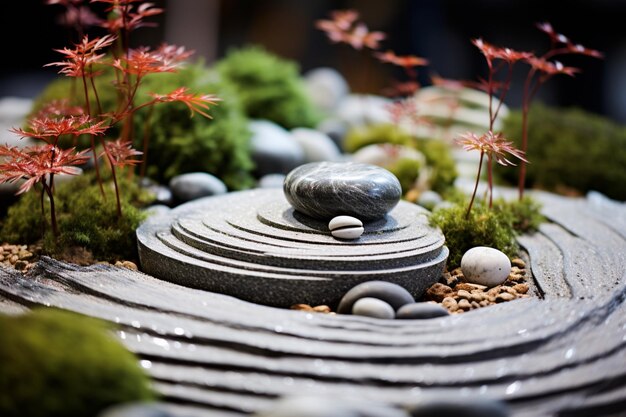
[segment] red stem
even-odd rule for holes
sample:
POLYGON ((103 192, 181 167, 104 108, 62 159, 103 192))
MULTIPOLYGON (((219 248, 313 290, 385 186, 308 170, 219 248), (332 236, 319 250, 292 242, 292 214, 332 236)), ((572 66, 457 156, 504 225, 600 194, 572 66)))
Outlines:
POLYGON ((487 169, 488 177, 489 199, 489 209, 491 209, 493 205, 493 177, 492 173, 493 167, 493 160, 491 154, 488 154, 487 169))
POLYGON ((112 177, 114 184, 114 186, 116 197, 117 212, 118 218, 122 218, 122 212, 119 192, 119 188, 116 176, 116 172, 115 165, 113 159, 108 150, 106 146, 103 146, 111 167, 112 177))
POLYGON ((476 194, 480 178, 481 171, 484 154, 481 150, 479 165, 475 186, 472 195, 465 217, 467 219, 469 219, 469 215, 471 211, 476 194))

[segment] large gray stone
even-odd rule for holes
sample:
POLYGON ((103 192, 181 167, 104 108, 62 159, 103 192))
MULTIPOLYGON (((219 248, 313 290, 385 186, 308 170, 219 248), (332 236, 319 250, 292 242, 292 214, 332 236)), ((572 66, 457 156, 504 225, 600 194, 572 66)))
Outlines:
POLYGON ((428 286, 438 280, 448 254, 442 234, 428 225, 427 211, 417 205, 401 202, 384 218, 364 225, 364 234, 356 241, 334 239, 326 222, 300 214, 289 205, 280 189, 257 189, 202 199, 179 206, 168 215, 149 219, 137 230, 142 269, 163 279, 188 286, 219 292, 262 304, 284 307, 299 303, 337 305, 340 299, 348 290, 361 282, 379 280, 397 283, 408 290, 414 297, 419 297, 428 286))
POLYGON ((257 177, 261 177, 267 174, 278 173, 286 174, 291 170, 304 162, 304 153, 302 148, 299 143, 292 138, 289 132, 280 126, 268 120, 251 120, 249 125, 252 135, 250 142, 252 159, 255 165, 254 173, 257 177))
POLYGON ((397 178, 390 172, 385 169, 373 165, 350 162, 318 162, 303 165, 290 172, 285 179, 284 190, 286 198, 297 211, 318 219, 329 220, 336 216, 347 215, 355 217, 365 221, 380 219, 398 203, 402 194, 401 186, 397 178))

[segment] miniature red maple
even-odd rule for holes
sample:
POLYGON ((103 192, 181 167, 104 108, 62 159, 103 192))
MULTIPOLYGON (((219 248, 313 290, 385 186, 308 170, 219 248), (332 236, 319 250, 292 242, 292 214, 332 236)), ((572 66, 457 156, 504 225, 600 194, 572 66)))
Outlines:
MULTIPOLYGON (((565 66, 560 62, 556 61, 549 61, 554 57, 560 55, 574 54, 587 56, 595 58, 602 58, 603 54, 599 51, 587 48, 579 44, 574 43, 564 35, 555 31, 551 24, 547 22, 543 22, 536 25, 539 30, 547 34, 550 38, 551 46, 547 52, 540 56, 530 56, 524 60, 530 65, 530 69, 525 80, 522 101, 522 142, 521 149, 526 152, 528 145, 528 116, 530 105, 540 86, 555 75, 562 74, 572 76, 581 71, 577 68, 565 66)), ((523 197, 525 188, 526 174, 526 161, 521 161, 518 182, 518 192, 520 201, 523 197)))
MULTIPOLYGON (((501 133, 493 133, 491 130, 482 135, 478 135, 472 132, 468 132, 459 136, 455 141, 467 151, 471 151, 476 150, 480 152, 480 157, 477 176, 471 199, 466 212, 466 218, 468 218, 471 211, 479 183, 484 156, 487 155, 488 163, 488 179, 490 187, 492 183, 492 162, 494 161, 503 166, 516 165, 507 158, 507 154, 526 162, 525 153, 515 148, 514 144, 503 137, 501 133)), ((490 190, 489 199, 489 207, 492 207, 492 190, 490 190)))

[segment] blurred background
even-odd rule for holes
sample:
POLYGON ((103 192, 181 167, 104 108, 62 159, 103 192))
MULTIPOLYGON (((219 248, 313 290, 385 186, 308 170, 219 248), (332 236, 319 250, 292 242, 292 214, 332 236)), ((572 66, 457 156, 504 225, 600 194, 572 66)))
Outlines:
MULTIPOLYGON (((541 88, 538 98, 548 104, 559 106, 576 106, 626 123, 626 30, 622 24, 626 13, 626 0, 574 0, 569 2, 476 0, 464 1, 442 0, 220 0, 154 0, 155 5, 166 9, 166 13, 152 19, 160 25, 155 28, 142 28, 134 33, 135 44, 156 46, 163 41, 184 45, 196 51, 196 57, 210 63, 224 56, 230 48, 256 43, 283 57, 295 60, 303 73, 318 67, 332 67, 344 74, 354 92, 379 94, 397 74, 391 66, 378 63, 366 50, 356 51, 345 45, 332 44, 315 25, 315 20, 327 18, 332 10, 352 8, 360 12, 362 21, 372 30, 383 31, 388 35, 381 49, 392 49, 399 54, 415 54, 430 59, 430 65, 420 70, 420 81, 427 86, 433 73, 447 78, 474 80, 486 74, 484 58, 469 40, 479 37, 497 45, 540 53, 550 46, 547 36, 536 29, 535 23, 547 21, 573 41, 604 52, 603 61, 587 57, 565 57, 562 63, 578 67, 583 71, 575 77, 557 76, 541 88)), ((46 63, 59 60, 60 55, 52 49, 67 46, 68 32, 56 23, 61 7, 45 5, 43 0, 21 0, 4 3, 0 26, 3 41, 2 62, 0 69, 0 97, 34 97, 55 74, 55 69, 43 68, 46 63)), ((514 81, 506 103, 511 107, 519 107, 522 78, 514 81)))

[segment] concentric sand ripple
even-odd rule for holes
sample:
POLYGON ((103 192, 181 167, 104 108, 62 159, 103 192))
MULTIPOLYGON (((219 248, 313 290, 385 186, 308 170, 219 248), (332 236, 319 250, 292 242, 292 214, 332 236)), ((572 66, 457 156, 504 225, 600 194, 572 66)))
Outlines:
MULTIPOLYGON (((551 222, 544 224, 538 234, 523 236, 520 241, 529 256, 533 275, 545 299, 521 299, 461 314, 428 320, 383 320, 347 315, 327 315, 270 307, 211 292, 187 288, 145 274, 107 266, 75 267, 45 257, 27 277, 8 269, 0 269, 0 295, 10 302, 28 306, 47 305, 74 311, 120 324, 117 336, 129 349, 138 354, 166 402, 176 405, 179 415, 240 416, 269 408, 280 396, 304 393, 356 397, 402 406, 416 402, 424 394, 497 398, 508 402, 514 416, 621 416, 626 408, 626 277, 623 266, 626 259, 626 207, 594 193, 583 199, 571 199, 537 193, 551 222)), ((215 223, 205 217, 197 221, 222 228, 215 213, 215 223)), ((235 238, 227 252, 245 249, 235 238)), ((284 244, 300 256, 299 247, 284 244)), ((340 258, 346 255, 337 249, 332 255, 340 258)), ((254 242, 255 231, 245 236, 254 242)), ((279 237, 269 247, 283 242, 279 237)))

